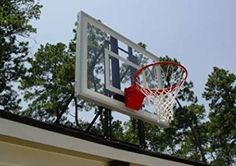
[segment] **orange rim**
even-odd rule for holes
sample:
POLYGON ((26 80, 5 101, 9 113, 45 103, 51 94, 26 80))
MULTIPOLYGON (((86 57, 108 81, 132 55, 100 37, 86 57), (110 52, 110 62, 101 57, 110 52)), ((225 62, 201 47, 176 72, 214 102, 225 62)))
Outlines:
POLYGON ((181 86, 186 80, 188 76, 188 73, 186 68, 182 65, 172 61, 160 61, 158 62, 152 63, 147 65, 143 67, 142 67, 136 71, 133 77, 133 82, 132 84, 136 86, 137 84, 139 88, 144 89, 151 90, 153 92, 157 92, 157 94, 165 92, 169 91, 168 92, 174 91, 177 88, 181 86), (146 88, 142 88, 137 82, 137 78, 142 71, 151 66, 155 66, 158 65, 156 66, 161 65, 171 65, 180 67, 185 74, 186 72, 185 76, 180 82, 173 86, 164 88, 154 88, 150 89, 146 88))

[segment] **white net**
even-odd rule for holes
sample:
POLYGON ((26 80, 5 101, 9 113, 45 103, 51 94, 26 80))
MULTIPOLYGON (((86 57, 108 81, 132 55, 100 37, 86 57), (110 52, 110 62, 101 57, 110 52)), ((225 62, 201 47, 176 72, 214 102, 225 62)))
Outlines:
POLYGON ((136 79, 136 81, 140 86, 140 91, 146 96, 145 100, 149 103, 153 104, 158 118, 157 120, 165 123, 169 124, 173 119, 174 114, 173 109, 175 105, 175 99, 177 96, 186 78, 187 74, 187 73, 186 69, 182 66, 178 64, 173 62, 169 63, 165 63, 156 65, 152 65, 148 67, 143 69, 136 79))

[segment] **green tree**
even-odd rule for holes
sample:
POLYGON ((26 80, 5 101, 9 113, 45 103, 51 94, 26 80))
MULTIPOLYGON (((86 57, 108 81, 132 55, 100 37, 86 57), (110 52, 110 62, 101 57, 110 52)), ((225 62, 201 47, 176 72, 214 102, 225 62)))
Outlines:
POLYGON ((236 75, 226 70, 214 67, 213 72, 209 76, 205 89, 203 96, 209 102, 209 106, 210 110, 208 117, 209 119, 208 130, 210 141, 210 146, 209 151, 211 154, 212 160, 212 164, 217 165, 235 165, 236 159, 235 161, 236 155, 236 122, 235 124, 236 118, 236 75))
POLYGON ((54 121, 58 123, 62 116, 68 109, 69 104, 70 104, 74 97, 74 88, 73 84, 74 80, 74 56, 72 52, 67 48, 65 44, 57 43, 56 45, 48 44, 44 46, 41 45, 33 58, 28 59, 30 66, 26 75, 22 79, 21 83, 21 87, 24 91, 24 98, 30 103, 27 109, 22 113, 27 116, 44 121, 54 121))
POLYGON ((180 157, 197 161, 200 161, 207 162, 207 157, 206 159, 207 151, 207 142, 208 142, 206 126, 206 119, 205 109, 203 105, 199 105, 195 103, 193 103, 183 108, 182 113, 180 112, 179 111, 176 115, 176 120, 179 122, 174 122, 180 127, 178 128, 183 130, 183 133, 179 132, 177 132, 182 134, 182 139, 180 143, 181 147, 176 151, 175 155, 180 157))
POLYGON ((0 65, 0 105, 4 106, 5 110, 18 111, 20 110, 19 104, 20 100, 17 96, 19 95, 14 89, 14 85, 18 82, 20 77, 24 75, 26 71, 24 64, 28 55, 28 43, 25 39, 30 36, 31 33, 35 33, 37 30, 30 25, 30 21, 34 19, 39 19, 41 5, 33 0, 1 0, 0 3, 0 65))

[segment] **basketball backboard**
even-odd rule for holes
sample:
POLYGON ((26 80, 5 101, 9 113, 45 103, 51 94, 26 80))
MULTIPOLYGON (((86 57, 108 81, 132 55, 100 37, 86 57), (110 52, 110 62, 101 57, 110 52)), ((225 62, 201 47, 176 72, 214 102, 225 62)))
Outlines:
POLYGON ((133 117, 163 127, 168 127, 168 124, 158 119, 157 115, 154 112, 153 108, 145 106, 140 110, 138 111, 127 108, 124 103, 124 89, 130 86, 133 75, 137 69, 145 65, 158 61, 158 57, 133 42, 105 25, 100 21, 95 19, 81 11, 78 16, 77 40, 76 53, 76 73, 75 77, 76 81, 75 88, 75 96, 93 102, 101 106, 133 117))

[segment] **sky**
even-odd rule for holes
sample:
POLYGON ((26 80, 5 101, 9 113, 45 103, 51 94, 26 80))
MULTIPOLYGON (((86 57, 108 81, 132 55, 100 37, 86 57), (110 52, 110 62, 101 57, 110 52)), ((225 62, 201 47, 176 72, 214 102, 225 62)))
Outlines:
POLYGON ((148 0, 144 1, 138 0, 88 0, 41 0, 40 2, 43 6, 40 20, 32 22, 33 26, 37 28, 37 34, 32 36, 33 42, 31 44, 31 50, 36 51, 40 44, 50 43, 54 44, 58 42, 68 43, 74 37, 72 32, 77 17, 77 13, 82 10, 93 17, 99 19, 114 30, 125 36, 136 43, 141 42, 147 44, 147 50, 158 56, 167 55, 178 60, 188 69, 189 75, 188 80, 192 80, 194 84, 194 91, 198 98, 200 104, 205 104, 205 100, 201 97, 209 74, 213 71, 213 67, 216 66, 228 70, 232 73, 236 73, 236 1, 234 0, 177 0, 148 0))

